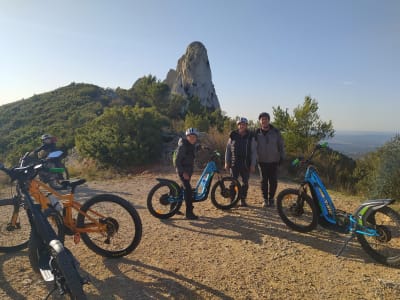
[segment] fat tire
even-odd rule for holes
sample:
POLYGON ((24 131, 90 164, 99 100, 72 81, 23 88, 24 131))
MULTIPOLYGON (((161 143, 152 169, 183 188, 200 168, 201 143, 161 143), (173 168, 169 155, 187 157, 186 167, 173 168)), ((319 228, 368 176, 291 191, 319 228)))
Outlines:
POLYGON ((0 239, 5 238, 5 243, 0 242, 0 252, 6 253, 19 251, 24 249, 28 247, 29 240, 31 231, 31 227, 28 216, 27 212, 20 204, 19 198, 15 197, 14 198, 4 199, 0 199, 0 228, 1 230, 0 235, 0 239), (17 228, 10 228, 8 222, 10 221, 13 213, 15 213, 18 215, 17 228), (17 238, 17 234, 21 236, 21 238, 17 238), (15 231, 15 234, 12 233, 15 231))
POLYGON ((295 196, 296 198, 299 197, 299 189, 290 189, 290 188, 282 191, 278 194, 277 199, 277 210, 280 217, 285 224, 290 228, 297 231, 305 233, 311 231, 317 227, 318 223, 318 211, 316 206, 314 202, 310 196, 306 194, 302 194, 302 197, 304 197, 304 204, 309 206, 312 212, 311 220, 308 224, 302 225, 296 223, 292 221, 288 215, 284 212, 283 205, 283 201, 286 196, 291 195, 295 196))
POLYGON ((211 190, 211 201, 215 207, 219 209, 226 210, 230 209, 237 205, 238 201, 240 200, 241 190, 241 186, 238 180, 232 177, 224 177, 219 180, 215 182, 211 190), (231 198, 229 202, 226 202, 229 204, 225 204, 219 203, 216 196, 217 194, 221 194, 225 199, 227 198, 231 198), (226 189, 231 190, 229 189, 234 188, 236 193, 233 199, 231 197, 230 193, 228 193, 226 198, 223 194, 223 193, 226 189), (216 190, 219 188, 221 190, 216 190))
MULTIPOLYGON (((40 251, 48 251, 48 246, 43 244, 43 243, 37 235, 31 232, 30 237, 28 243, 28 256, 32 269, 37 273, 39 273, 39 263, 40 251)), ((42 213, 44 216, 48 218, 51 216, 56 223, 57 231, 53 229, 57 236, 59 241, 64 244, 65 238, 63 219, 55 210, 50 209, 42 213)), ((49 223, 50 225, 50 220, 49 223)))
MULTIPOLYGON (((176 214, 180 209, 182 205, 182 201, 177 202, 169 204, 165 204, 169 206, 169 212, 164 214, 157 211, 156 210, 153 205, 153 197, 157 190, 166 187, 169 189, 169 194, 173 194, 173 197, 178 197, 178 196, 175 191, 175 190, 171 185, 171 184, 161 182, 157 184, 149 191, 149 193, 147 199, 147 207, 150 213, 151 214, 155 217, 161 219, 166 219, 170 218, 176 214)), ((154 201, 160 201, 160 199, 154 199, 154 201)))
POLYGON ((83 300, 88 299, 83 289, 84 282, 77 268, 76 260, 73 256, 71 252, 65 247, 64 250, 59 253, 57 253, 56 258, 56 267, 61 274, 64 279, 64 286, 71 299, 76 300, 83 300))
MULTIPOLYGON (((385 252, 379 252, 373 248, 372 242, 376 242, 377 246, 384 245, 384 242, 379 242, 377 238, 371 237, 367 237, 362 234, 357 234, 357 238, 365 252, 376 261, 382 264, 387 265, 392 267, 396 267, 400 266, 400 248, 399 244, 400 238, 400 217, 398 213, 389 207, 386 206, 379 209, 373 213, 368 218, 367 223, 371 218, 375 219, 376 214, 379 213, 389 218, 393 223, 394 228, 390 233, 391 239, 396 238, 397 243, 390 244, 395 247, 389 247, 394 251, 393 254, 385 254, 385 252)), ((384 228, 388 229, 388 225, 384 228)), ((373 223, 376 223, 375 220, 373 223)))
MULTIPOLYGON (((131 203, 124 199, 116 195, 108 194, 101 194, 93 197, 87 201, 83 204, 80 210, 85 213, 90 210, 93 205, 103 202, 107 202, 114 203, 118 205, 128 213, 134 225, 134 227, 125 240, 130 240, 128 244, 125 248, 117 250, 108 250, 101 247, 97 244, 93 242, 91 237, 86 233, 81 233, 81 237, 86 246, 94 252, 102 256, 112 258, 117 258, 125 256, 129 254, 136 249, 139 244, 141 240, 142 234, 142 224, 141 219, 136 209, 131 203)), ((86 215, 79 213, 77 219, 77 227, 82 228, 85 226, 85 221, 86 215)), ((117 222, 122 221, 115 218, 117 222)), ((97 209, 92 209, 95 211, 97 209)))

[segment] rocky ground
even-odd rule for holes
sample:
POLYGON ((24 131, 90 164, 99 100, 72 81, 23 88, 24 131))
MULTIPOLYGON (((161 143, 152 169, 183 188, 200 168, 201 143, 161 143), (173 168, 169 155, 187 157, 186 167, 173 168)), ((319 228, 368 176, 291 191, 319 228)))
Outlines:
MULTIPOLYGON (((262 207, 257 176, 252 176, 247 208, 235 208, 229 211, 222 211, 215 208, 209 200, 195 204, 195 213, 200 216, 200 220, 190 221, 181 216, 162 221, 150 215, 146 207, 146 197, 149 190, 156 182, 155 177, 177 178, 172 172, 147 172, 120 180, 94 181, 79 189, 81 196, 105 192, 118 194, 133 203, 140 215, 143 223, 143 235, 141 243, 133 253, 121 259, 105 259, 91 252, 82 242, 76 246, 68 236, 66 243, 80 262, 82 270, 90 276, 91 284, 84 287, 89 299, 400 299, 400 269, 387 267, 376 263, 361 249, 357 241, 351 242, 341 257, 335 256, 346 236, 319 228, 307 235, 291 231, 281 221, 275 209, 262 207)), ((48 293, 48 288, 30 268, 26 250, 12 254, 0 254, 0 299, 44 299, 48 293)), ((334 194, 338 207, 352 211, 361 200, 334 194)), ((290 184, 281 181, 279 185, 279 191, 290 184)))

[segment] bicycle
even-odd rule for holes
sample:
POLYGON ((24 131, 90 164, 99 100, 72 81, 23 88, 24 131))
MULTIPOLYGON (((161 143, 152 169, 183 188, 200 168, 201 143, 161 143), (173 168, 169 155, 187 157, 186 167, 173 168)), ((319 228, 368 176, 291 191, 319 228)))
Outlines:
MULTIPOLYGON (((239 181, 232 177, 223 177, 220 173, 216 162, 220 159, 220 155, 217 151, 213 151, 210 159, 203 170, 202 173, 193 190, 193 203, 200 202, 207 199, 210 191, 211 183, 216 173, 218 178, 211 189, 211 200, 214 206, 220 209, 226 210, 234 207, 240 199, 240 193, 241 187, 239 181)), ((155 217, 162 219, 170 218, 178 212, 184 200, 184 188, 173 180, 162 178, 155 178, 159 183, 154 186, 150 191, 147 198, 147 207, 150 213, 155 217)))
POLYGON ((33 164, 26 167, 7 169, 0 162, 0 170, 4 171, 13 181, 17 181, 22 197, 16 197, 0 200, 0 205, 11 205, 18 209, 24 207, 30 226, 29 240, 27 245, 30 264, 35 271, 39 271, 46 282, 54 281, 54 288, 49 295, 58 289, 60 295, 69 294, 72 299, 87 299, 82 285, 88 282, 80 274, 78 270, 78 262, 69 250, 63 244, 50 224, 48 218, 54 212, 51 208, 43 212, 39 204, 35 204, 29 192, 29 183, 37 174, 39 170, 45 169, 44 164, 33 164))
POLYGON ((334 204, 328 192, 311 161, 317 150, 327 147, 327 143, 316 145, 308 159, 296 158, 291 164, 295 166, 301 165, 306 167, 304 180, 300 185, 298 189, 289 188, 282 191, 278 194, 277 201, 277 209, 280 217, 285 224, 292 229, 304 233, 313 230, 319 224, 327 229, 334 230, 340 233, 350 234, 336 256, 340 256, 351 240, 356 237, 359 242, 366 253, 376 261, 382 264, 393 266, 400 266, 400 215, 388 205, 392 204, 396 200, 390 199, 384 199, 368 200, 364 202, 357 208, 353 214, 337 209, 334 204))
MULTIPOLYGON (((57 214, 52 213, 50 218, 56 229, 61 240, 63 241, 65 235, 69 235, 73 236, 75 244, 79 243, 81 239, 88 248, 100 255, 105 257, 116 258, 128 255, 137 248, 140 242, 142 234, 142 223, 139 214, 131 203, 124 199, 118 196, 110 194, 99 194, 89 199, 82 204, 75 200, 75 189, 87 181, 83 179, 62 181, 62 184, 71 190, 67 193, 62 193, 55 190, 43 182, 32 177, 29 184, 29 193, 34 200, 41 205, 42 210, 46 211, 50 206, 57 214), (58 205, 62 206, 57 210, 58 205)), ((0 245, 0 251, 9 252, 23 249, 27 244, 26 232, 21 229, 21 219, 24 224, 24 215, 19 215, 20 211, 17 209, 9 207, 9 210, 13 211, 11 219, 7 225, 9 229, 7 233, 13 237, 15 241, 13 245, 0 245), (17 233, 21 235, 17 237, 17 233)), ((56 158, 61 155, 60 151, 56 151, 49 154, 49 159, 56 158)), ((47 171, 59 172, 63 169, 55 168, 51 168, 47 171)), ((0 201, 0 210, 3 210, 1 200, 0 201)), ((17 188, 17 199, 19 193, 17 188)))

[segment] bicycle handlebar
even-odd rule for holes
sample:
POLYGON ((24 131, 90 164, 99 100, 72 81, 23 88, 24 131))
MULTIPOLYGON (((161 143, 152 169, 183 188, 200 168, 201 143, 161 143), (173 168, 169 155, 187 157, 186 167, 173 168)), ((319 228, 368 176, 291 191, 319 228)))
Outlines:
POLYGON ((317 144, 314 148, 312 152, 308 158, 306 159, 303 158, 305 157, 298 157, 292 161, 292 166, 297 166, 301 164, 306 164, 310 162, 316 152, 316 150, 323 149, 321 148, 325 148, 329 145, 327 144, 329 143, 325 142, 321 144, 317 144))

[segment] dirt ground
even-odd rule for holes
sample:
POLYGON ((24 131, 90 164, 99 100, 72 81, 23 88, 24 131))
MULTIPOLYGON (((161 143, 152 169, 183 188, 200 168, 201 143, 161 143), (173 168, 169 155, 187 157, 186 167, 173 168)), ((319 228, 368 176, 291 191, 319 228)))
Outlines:
MULTIPOLYGON (((167 220, 155 219, 148 211, 146 205, 147 193, 156 182, 155 177, 177 178, 172 172, 144 172, 121 180, 92 181, 77 190, 81 197, 105 192, 118 194, 131 202, 139 212, 143 225, 143 235, 139 247, 128 256, 118 259, 105 259, 93 253, 83 243, 73 244, 72 238, 67 236, 66 244, 80 262, 82 270, 90 276, 91 284, 84 286, 89 299, 400 299, 400 269, 387 267, 376 263, 361 249, 357 241, 352 241, 340 258, 335 257, 346 236, 319 227, 308 235, 292 231, 285 226, 273 208, 263 208, 257 175, 252 175, 248 199, 249 207, 222 211, 215 208, 209 199, 195 204, 195 211, 200 220, 189 221, 182 216, 175 216, 167 220)), ((49 290, 38 275, 31 270, 26 250, 12 254, 0 254, 0 299, 45 299, 49 290)), ((339 208, 351 211, 363 200, 348 197, 335 193, 333 197, 339 208)), ((278 191, 290 185, 280 180, 278 191)))

